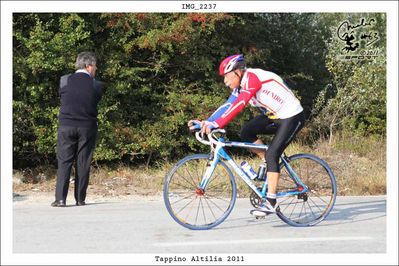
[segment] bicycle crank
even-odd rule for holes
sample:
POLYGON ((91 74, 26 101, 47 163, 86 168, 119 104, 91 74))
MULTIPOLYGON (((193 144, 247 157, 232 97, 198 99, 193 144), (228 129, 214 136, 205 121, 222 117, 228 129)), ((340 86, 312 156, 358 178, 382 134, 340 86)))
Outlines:
MULTIPOLYGON (((252 206, 256 208, 259 207, 262 200, 254 191, 252 191, 249 198, 250 198, 250 202, 252 206)), ((262 188, 258 188, 259 191, 262 188)))

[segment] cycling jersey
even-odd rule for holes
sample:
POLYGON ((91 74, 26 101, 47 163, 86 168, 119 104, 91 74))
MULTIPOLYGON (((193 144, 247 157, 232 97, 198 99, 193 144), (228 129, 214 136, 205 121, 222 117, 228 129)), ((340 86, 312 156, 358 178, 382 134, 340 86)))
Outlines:
POLYGON ((241 81, 240 88, 238 89, 234 89, 229 99, 212 114, 208 119, 208 121, 216 123, 219 128, 223 128, 227 124, 239 113, 240 113, 248 102, 253 106, 260 108, 263 113, 274 119, 284 119, 292 117, 303 111, 303 109, 299 101, 288 87, 284 83, 282 79, 275 73, 259 69, 246 69, 241 81))

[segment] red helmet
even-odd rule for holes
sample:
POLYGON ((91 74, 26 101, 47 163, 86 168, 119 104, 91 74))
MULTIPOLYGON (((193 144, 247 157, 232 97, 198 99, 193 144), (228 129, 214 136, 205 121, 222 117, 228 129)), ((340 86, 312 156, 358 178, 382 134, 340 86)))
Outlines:
POLYGON ((222 61, 219 67, 219 75, 222 76, 229 72, 230 72, 236 69, 243 68, 245 67, 245 62, 244 58, 242 54, 237 54, 239 55, 233 55, 226 58, 222 61))

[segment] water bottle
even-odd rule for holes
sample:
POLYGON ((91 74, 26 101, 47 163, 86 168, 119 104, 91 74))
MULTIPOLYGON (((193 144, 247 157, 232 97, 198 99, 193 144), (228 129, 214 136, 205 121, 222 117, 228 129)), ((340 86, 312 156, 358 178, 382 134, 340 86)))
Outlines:
POLYGON ((241 169, 246 173, 249 178, 253 180, 254 179, 258 176, 257 175, 256 173, 252 168, 246 161, 242 161, 241 164, 241 169))
POLYGON ((261 181, 264 181, 266 179, 265 176, 266 166, 265 164, 261 164, 259 167, 258 173, 257 175, 257 179, 261 181))

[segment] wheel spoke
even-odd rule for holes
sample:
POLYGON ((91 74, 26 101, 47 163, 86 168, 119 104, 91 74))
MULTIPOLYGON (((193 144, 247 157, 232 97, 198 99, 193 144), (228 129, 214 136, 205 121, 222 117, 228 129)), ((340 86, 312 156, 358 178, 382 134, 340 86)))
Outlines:
MULTIPOLYGON (((207 197, 204 197, 204 201, 205 201, 210 211, 215 219, 216 220, 217 219, 216 215, 215 215, 213 210, 208 201, 207 197)), ((218 206, 216 205, 216 207, 220 207, 218 206)))
POLYGON ((175 173, 185 181, 189 184, 192 185, 194 186, 192 187, 196 187, 197 185, 196 186, 195 181, 191 180, 192 181, 188 180, 187 179, 184 175, 182 175, 176 171, 175 173))
MULTIPOLYGON (((231 200, 231 199, 222 198, 218 196, 209 195, 209 193, 206 195, 213 197, 213 198, 221 200, 229 203, 231 200)), ((209 196, 208 199, 210 199, 209 196)))
POLYGON ((173 171, 167 175, 164 194, 167 208, 170 215, 180 224, 191 229, 208 229, 215 226, 224 220, 230 213, 234 204, 236 192, 235 189, 235 183, 231 172, 224 162, 220 162, 216 165, 209 182, 205 191, 202 191, 198 186, 202 180, 206 169, 205 165, 208 163, 208 156, 204 155, 195 155, 183 159, 173 171))
POLYGON ((176 183, 172 184, 174 188, 176 186, 182 188, 186 188, 188 190, 194 191, 196 187, 189 187, 180 183, 176 183))
POLYGON ((188 205, 192 203, 196 198, 194 198, 190 201, 179 210, 176 214, 180 213, 181 211, 185 209, 188 205))
POLYGON ((322 212, 324 211, 315 203, 313 199, 309 197, 310 201, 312 201, 313 204, 322 212))
POLYGON ((193 183, 195 187, 196 186, 195 181, 195 180, 190 173, 186 167, 185 169, 186 171, 190 177, 193 182, 192 185, 193 183))
POLYGON ((200 197, 200 204, 202 207, 202 211, 204 218, 205 225, 206 223, 207 225, 206 218, 204 207, 202 201, 202 197, 200 197))
POLYGON ((212 177, 207 186, 210 186, 212 182, 214 182, 217 178, 221 176, 221 175, 218 174, 217 172, 218 172, 216 168, 213 173, 215 173, 213 174, 217 173, 216 176, 212 175, 212 177))
POLYGON ((199 212, 201 201, 200 199, 199 202, 199 203, 197 207, 197 210, 195 218, 195 223, 193 224, 198 224, 197 220, 198 221, 199 212))
MULTIPOLYGON (((224 210, 212 200, 210 198, 206 197, 207 201, 208 200, 216 207, 222 212, 226 211, 224 210)), ((222 198, 221 200, 223 200, 222 198)), ((227 202, 229 202, 228 200, 227 202)), ((212 209, 211 207, 210 209, 212 209)))
MULTIPOLYGON (((335 201, 336 191, 335 177, 329 173, 332 173, 325 164, 322 164, 319 159, 311 155, 295 155, 290 158, 289 163, 293 170, 301 180, 309 189, 307 192, 292 197, 289 201, 289 197, 279 202, 280 210, 278 216, 290 225, 299 226, 304 226, 313 225, 323 220, 330 212, 334 204, 329 204, 335 201), (330 202, 326 201, 326 197, 330 197, 330 202)), ((299 189, 292 178, 291 178, 289 173, 285 168, 283 164, 281 164, 281 175, 278 188, 278 192, 293 191, 299 189)))
POLYGON ((177 203, 189 198, 196 195, 193 194, 188 196, 187 196, 177 200, 173 202, 171 202, 171 206, 172 205, 178 204, 177 203))
POLYGON ((318 218, 314 213, 311 206, 310 205, 308 200, 307 203, 312 214, 316 219, 318 218))
MULTIPOLYGON (((294 207, 292 209, 291 213, 289 217, 292 217, 294 211, 297 205, 298 201, 296 201, 294 207)), ((294 199, 295 199, 295 198, 294 197, 294 199)))

